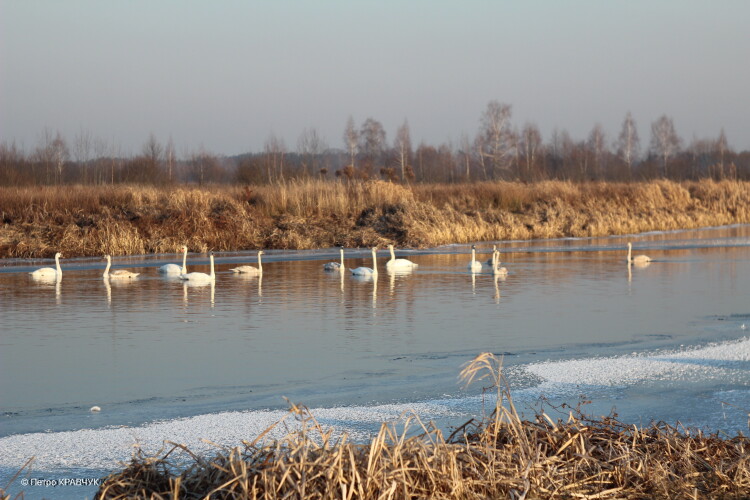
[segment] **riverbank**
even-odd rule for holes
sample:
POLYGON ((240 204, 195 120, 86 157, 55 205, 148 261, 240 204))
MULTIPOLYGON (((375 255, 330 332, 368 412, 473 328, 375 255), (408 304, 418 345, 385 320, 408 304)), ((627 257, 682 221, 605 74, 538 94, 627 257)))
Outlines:
POLYGON ((410 418, 411 432, 383 424, 378 434, 366 444, 356 444, 320 425, 306 408, 292 406, 285 422, 276 423, 292 430, 281 440, 264 440, 265 433, 239 447, 222 450, 212 458, 195 456, 183 445, 173 444, 168 453, 155 457, 135 457, 127 467, 103 480, 96 499, 134 498, 362 498, 431 498, 450 499, 473 498, 676 498, 746 498, 750 491, 750 464, 747 459, 748 437, 723 438, 678 428, 661 423, 642 428, 626 425, 610 417, 591 419, 574 410, 566 420, 556 420, 541 412, 534 421, 523 420, 515 409, 497 357, 484 352, 465 367, 461 375, 465 382, 483 379, 497 390, 494 411, 483 419, 466 423, 447 437, 415 416, 410 418))
POLYGON ((574 183, 553 181, 531 184, 501 182, 404 186, 383 181, 340 183, 312 181, 248 187, 217 186, 205 188, 120 186, 108 187, 74 186, 31 188, 0 188, 0 258, 33 258, 50 257, 60 250, 66 257, 163 253, 175 253, 184 243, 193 251, 234 251, 256 249, 305 249, 335 247, 366 247, 391 243, 401 247, 424 247, 476 241, 602 236, 660 230, 684 229, 750 222, 750 182, 726 181, 623 183, 574 183))

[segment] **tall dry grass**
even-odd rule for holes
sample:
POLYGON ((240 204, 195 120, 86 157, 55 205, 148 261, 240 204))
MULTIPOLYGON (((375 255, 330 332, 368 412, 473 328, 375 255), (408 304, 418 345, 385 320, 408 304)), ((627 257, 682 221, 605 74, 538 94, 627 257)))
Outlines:
POLYGON ((480 379, 497 392, 493 411, 479 420, 471 420, 446 437, 441 431, 413 416, 406 418, 416 433, 383 424, 378 434, 367 443, 351 443, 346 434, 336 436, 331 429, 324 429, 307 409, 293 405, 288 416, 297 420, 291 431, 280 440, 265 439, 273 427, 253 440, 233 449, 222 449, 212 458, 195 456, 182 445, 174 444, 168 453, 154 457, 135 456, 128 466, 104 479, 95 498, 102 499, 146 498, 155 499, 201 498, 224 499, 376 499, 401 498, 466 499, 491 498, 533 499, 610 498, 639 499, 749 498, 750 492, 750 439, 743 436, 724 438, 681 429, 661 423, 642 428, 626 425, 612 418, 591 419, 579 413, 557 420, 542 412, 532 420, 524 420, 515 408, 498 358, 484 352, 465 367, 461 375, 465 382, 480 379), (189 456, 190 463, 185 467, 174 456, 189 456))
POLYGON ((49 257, 60 249, 66 256, 115 255, 176 252, 183 243, 195 251, 270 248, 315 248, 336 246, 361 247, 391 243, 411 247, 493 240, 599 236, 750 222, 750 183, 725 180, 678 183, 669 181, 627 184, 548 181, 535 184, 496 182, 404 186, 380 181, 335 183, 314 180, 253 187, 163 188, 131 186, 93 187, 0 188, 0 257, 49 257))

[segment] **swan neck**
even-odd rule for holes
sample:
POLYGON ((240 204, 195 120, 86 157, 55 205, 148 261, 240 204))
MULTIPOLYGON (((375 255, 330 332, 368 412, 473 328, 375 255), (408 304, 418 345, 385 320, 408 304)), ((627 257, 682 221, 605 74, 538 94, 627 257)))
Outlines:
POLYGON ((389 247, 391 258, 391 260, 395 260, 395 256, 394 247, 392 246, 389 247))
POLYGON ((61 275, 61 269, 59 261, 59 257, 56 253, 55 257, 56 265, 56 271, 58 275, 61 275))
POLYGON ((107 264, 104 272, 103 275, 105 278, 109 276, 109 270, 111 266, 111 260, 109 257, 107 260, 107 264))
POLYGON ((213 278, 215 277, 214 266, 214 259, 213 255, 210 255, 210 277, 213 278))
POLYGON ((258 253, 258 271, 261 272, 262 272, 262 253, 258 253))
POLYGON ((187 247, 186 246, 183 250, 183 261, 181 271, 182 274, 187 274, 186 267, 187 247))
POLYGON ((343 270, 344 264, 344 252, 343 248, 341 249, 340 250, 340 254, 341 266, 343 270))

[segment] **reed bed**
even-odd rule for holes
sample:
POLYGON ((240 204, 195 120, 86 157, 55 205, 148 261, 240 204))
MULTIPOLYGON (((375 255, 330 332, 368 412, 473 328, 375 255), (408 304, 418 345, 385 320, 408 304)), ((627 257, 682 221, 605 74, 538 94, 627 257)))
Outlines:
POLYGON ((657 230, 683 229, 750 222, 750 183, 726 180, 677 183, 665 180, 646 183, 574 183, 551 180, 534 184, 495 182, 406 186, 387 182, 327 182, 314 180, 287 182, 264 186, 164 187, 121 186, 109 187, 73 186, 34 188, 0 188, 0 257, 49 257, 59 250, 69 257, 105 254, 122 255, 177 252, 184 243, 193 251, 231 251, 263 248, 304 249, 338 246, 361 247, 392 243, 405 247, 424 247, 444 244, 514 239, 602 236, 657 230))
POLYGON ((411 415, 400 432, 394 425, 383 424, 378 434, 365 444, 350 442, 347 436, 322 427, 306 408, 292 405, 288 417, 296 420, 295 426, 280 422, 293 430, 280 440, 265 440, 271 428, 254 440, 232 449, 223 449, 212 458, 194 456, 185 446, 172 443, 169 451, 156 457, 135 456, 124 469, 105 478, 95 498, 102 499, 146 498, 156 499, 201 498, 224 499, 387 499, 391 498, 476 499, 480 498, 541 499, 610 499, 687 499, 702 498, 735 499, 750 497, 750 440, 742 435, 727 439, 660 423, 642 428, 626 425, 611 417, 591 418, 576 412, 556 421, 544 412, 524 421, 515 408, 498 358, 485 352, 466 366, 461 375, 466 383, 482 378, 496 392, 493 412, 458 428, 446 437, 441 431, 411 415), (185 455, 191 463, 183 465, 185 455))

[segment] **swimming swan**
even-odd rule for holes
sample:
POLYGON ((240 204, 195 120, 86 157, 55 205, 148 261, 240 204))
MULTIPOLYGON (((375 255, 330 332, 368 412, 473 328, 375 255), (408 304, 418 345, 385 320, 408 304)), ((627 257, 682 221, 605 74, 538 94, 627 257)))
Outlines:
POLYGON ((345 269, 344 264, 344 251, 343 247, 340 247, 340 262, 328 262, 323 266, 325 271, 342 271, 345 269))
POLYGON ((370 276, 374 277, 378 275, 376 257, 377 247, 372 247, 373 268, 361 267, 356 268, 350 270, 353 275, 358 276, 370 276))
POLYGON ((493 263, 492 267, 493 275, 498 276, 507 276, 508 272, 507 268, 501 267, 500 256, 500 252, 494 249, 492 259, 493 263))
POLYGON ((199 272, 195 272, 184 274, 180 274, 179 278, 184 281, 197 282, 206 282, 215 280, 214 263, 214 256, 212 251, 209 255, 210 263, 210 274, 207 274, 199 272))
POLYGON ((182 267, 172 263, 163 265, 158 269, 159 273, 171 275, 178 275, 187 273, 186 266, 186 258, 188 250, 187 246, 184 245, 180 248, 183 253, 183 260, 182 267))
POLYGON ((38 269, 34 271, 29 273, 35 278, 49 278, 54 277, 61 278, 62 272, 60 265, 59 260, 63 255, 58 251, 55 255, 56 268, 47 267, 38 269))
POLYGON ((476 246, 472 244, 472 259, 469 264, 468 267, 469 271, 473 273, 480 272, 482 268, 482 266, 481 262, 477 261, 476 258, 476 246))
POLYGON ((262 267, 261 256, 265 254, 262 250, 258 252, 257 256, 258 262, 258 266, 257 268, 253 266, 247 265, 239 266, 235 268, 230 269, 232 272, 237 273, 247 274, 254 275, 258 275, 262 274, 262 267))
POLYGON ((393 245, 388 245, 391 254, 391 258, 386 264, 386 270, 410 270, 419 266, 415 263, 407 259, 396 259, 393 245))
POLYGON ((492 268, 494 267, 494 263, 495 255, 494 255, 497 250, 497 246, 495 245, 493 245, 493 253, 492 257, 487 260, 486 263, 487 266, 492 268))
POLYGON ((632 243, 628 241, 628 247, 627 262, 635 264, 645 264, 651 262, 651 258, 643 254, 635 256, 636 257, 631 257, 632 249, 632 243))
POLYGON ((103 278, 120 279, 126 279, 135 278, 141 273, 134 273, 126 270, 120 269, 116 270, 111 273, 109 271, 111 264, 111 255, 104 255, 107 261, 107 265, 103 274, 103 278))

